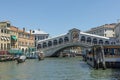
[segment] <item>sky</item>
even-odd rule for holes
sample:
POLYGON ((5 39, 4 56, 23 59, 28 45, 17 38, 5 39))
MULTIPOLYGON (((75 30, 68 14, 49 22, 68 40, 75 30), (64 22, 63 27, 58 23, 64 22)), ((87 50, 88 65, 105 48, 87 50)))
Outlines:
POLYGON ((90 29, 91 28, 99 26, 106 24, 115 23, 120 19, 120 0, 0 0, 0 21, 10 21, 13 26, 19 27, 19 29, 22 29, 24 26, 28 32, 29 29, 34 30, 39 29, 48 33, 52 36, 55 36, 61 34, 67 33, 70 29, 75 28, 82 30, 80 31, 85 31, 90 29))

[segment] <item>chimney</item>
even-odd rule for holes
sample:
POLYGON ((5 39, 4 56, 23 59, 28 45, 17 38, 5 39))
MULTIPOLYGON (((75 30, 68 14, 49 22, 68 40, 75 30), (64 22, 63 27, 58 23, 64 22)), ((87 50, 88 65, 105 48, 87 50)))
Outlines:
POLYGON ((40 29, 37 30, 40 31, 40 29))
POLYGON ((32 30, 30 30, 30 34, 32 34, 32 30))
POLYGON ((117 23, 120 23, 120 19, 117 19, 117 23))
POLYGON ((23 32, 25 32, 25 28, 23 28, 23 32))

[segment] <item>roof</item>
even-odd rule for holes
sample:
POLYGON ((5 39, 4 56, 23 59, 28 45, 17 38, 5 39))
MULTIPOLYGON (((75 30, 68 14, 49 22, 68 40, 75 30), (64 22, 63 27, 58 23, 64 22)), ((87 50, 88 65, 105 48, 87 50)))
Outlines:
POLYGON ((39 29, 37 30, 33 30, 32 34, 49 34, 39 29))
POLYGON ((14 31, 18 32, 16 31, 18 31, 18 28, 14 26, 10 26, 9 30, 14 31))
MULTIPOLYGON (((57 37, 61 37, 67 35, 67 33, 63 33, 65 34, 61 34, 54 37, 46 38, 48 39, 39 40, 37 43, 46 41, 57 38, 57 37)), ((92 34, 81 32, 79 33, 81 34, 91 36, 98 38, 109 39, 110 39, 110 38, 102 36, 92 34)))
POLYGON ((116 27, 120 27, 120 23, 118 23, 115 27, 116 29, 116 27))
POLYGON ((87 35, 100 38, 109 39, 108 37, 101 36, 92 34, 81 32, 79 33, 82 34, 87 35))
POLYGON ((24 34, 30 34, 30 33, 25 31, 25 33, 24 30, 19 29, 19 28, 14 26, 10 26, 8 29, 12 31, 18 32, 19 33, 23 33, 24 32, 24 34))
POLYGON ((110 24, 104 24, 104 25, 92 28, 90 30, 84 31, 87 32, 91 32, 96 30, 105 28, 114 29, 117 24, 118 23, 112 23, 110 24))
POLYGON ((61 37, 66 35, 66 33, 58 35, 57 36, 51 37, 41 40, 37 41, 39 42, 37 43, 46 41, 48 40, 55 39, 58 37, 61 37))

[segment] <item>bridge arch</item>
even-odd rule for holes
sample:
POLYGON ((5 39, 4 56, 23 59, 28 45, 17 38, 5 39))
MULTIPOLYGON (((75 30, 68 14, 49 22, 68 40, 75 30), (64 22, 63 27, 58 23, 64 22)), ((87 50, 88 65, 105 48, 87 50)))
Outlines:
POLYGON ((97 42, 98 42, 96 38, 93 38, 93 44, 97 44, 97 42))
MULTIPOLYGON (((86 46, 79 44, 71 44, 69 45, 65 45, 67 46, 57 48, 54 52, 53 50, 53 54, 50 56, 54 57, 58 57, 61 51, 62 52, 64 50, 68 49, 68 48, 72 50, 74 50, 74 52, 75 53, 75 50, 71 48, 76 47, 80 47, 81 49, 80 55, 81 54, 82 54, 83 51, 81 50, 84 48, 86 48, 86 46)), ((69 53, 73 53, 73 52, 71 52, 69 53)), ((76 49, 76 51, 77 51, 77 50, 76 49)))
POLYGON ((100 39, 99 42, 99 44, 103 44, 103 40, 100 39))
POLYGON ((37 49, 39 49, 43 47, 41 46, 43 45, 39 44, 37 45, 37 49))
POLYGON ((69 40, 70 39, 66 36, 64 39, 64 42, 68 42, 69 40))
POLYGON ((52 46, 52 41, 48 41, 48 47, 52 46))
POLYGON ((105 41, 105 44, 109 44, 109 41, 105 41))
POLYGON ((57 45, 58 43, 57 39, 53 40, 53 45, 57 45))
POLYGON ((62 44, 63 42, 63 38, 60 38, 59 40, 59 44, 62 44))
POLYGON ((43 42, 43 48, 46 48, 47 47, 47 43, 45 42, 43 42))
POLYGON ((89 37, 87 37, 87 42, 90 43, 91 43, 91 38, 89 37))
POLYGON ((82 42, 85 42, 86 40, 85 36, 82 36, 81 39, 82 42))

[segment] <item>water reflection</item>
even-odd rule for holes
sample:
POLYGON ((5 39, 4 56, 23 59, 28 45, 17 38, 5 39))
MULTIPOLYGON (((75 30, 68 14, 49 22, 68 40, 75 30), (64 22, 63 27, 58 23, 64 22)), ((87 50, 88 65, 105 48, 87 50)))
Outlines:
POLYGON ((26 60, 26 62, 18 65, 16 61, 10 62, 4 62, 6 63, 1 62, 0 65, 0 80, 120 80, 120 70, 111 69, 103 70, 95 70, 88 65, 84 62, 82 61, 80 57, 74 58, 44 58, 46 59, 42 61, 34 60, 26 60))

